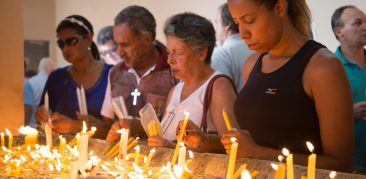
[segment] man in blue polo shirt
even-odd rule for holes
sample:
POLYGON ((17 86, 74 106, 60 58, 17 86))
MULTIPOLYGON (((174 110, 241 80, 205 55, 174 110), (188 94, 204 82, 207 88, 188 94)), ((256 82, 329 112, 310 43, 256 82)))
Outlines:
POLYGON ((333 31, 340 44, 336 51, 336 54, 343 64, 352 88, 354 109, 355 125, 355 137, 354 170, 361 173, 366 173, 366 67, 366 51, 364 48, 366 44, 366 14, 354 6, 346 5, 348 6, 343 6, 335 10, 332 17, 331 23, 333 31))

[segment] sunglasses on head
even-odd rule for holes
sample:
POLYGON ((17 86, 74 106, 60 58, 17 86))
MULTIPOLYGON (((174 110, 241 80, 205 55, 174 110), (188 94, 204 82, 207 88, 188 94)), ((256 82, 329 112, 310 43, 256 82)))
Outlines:
POLYGON ((63 40, 57 40, 57 44, 60 49, 62 49, 66 46, 65 45, 69 46, 73 46, 77 44, 78 42, 78 37, 69 37, 71 38, 67 38, 63 40))

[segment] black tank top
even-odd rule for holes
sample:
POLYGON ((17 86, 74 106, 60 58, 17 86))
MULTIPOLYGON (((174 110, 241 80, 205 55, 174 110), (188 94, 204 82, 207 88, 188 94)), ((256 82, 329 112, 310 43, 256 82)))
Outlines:
POLYGON ((323 151, 320 134, 319 122, 314 102, 305 92, 302 81, 303 72, 307 64, 313 55, 320 49, 326 47, 320 43, 310 40, 285 64, 277 70, 270 73, 261 73, 262 58, 266 54, 262 54, 257 61, 250 74, 247 82, 235 101, 235 114, 239 122, 241 128, 249 131, 255 142, 259 145, 277 149, 288 148, 291 152, 308 154, 309 152, 306 146, 306 141, 310 141, 315 146, 315 151, 320 155, 323 151))

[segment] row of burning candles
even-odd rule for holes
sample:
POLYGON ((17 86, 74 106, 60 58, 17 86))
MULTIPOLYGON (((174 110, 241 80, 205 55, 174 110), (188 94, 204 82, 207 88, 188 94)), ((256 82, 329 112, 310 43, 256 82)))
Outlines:
MULTIPOLYGON (((78 147, 78 168, 85 176, 85 167, 88 160, 88 138, 92 136, 95 132, 95 128, 87 132, 85 123, 84 121, 82 133, 77 135, 74 139, 70 141, 69 145, 73 146, 76 143, 78 147)), ((183 136, 189 117, 189 113, 185 112, 186 116, 183 123, 182 129, 178 137, 177 144, 175 148, 172 160, 170 165, 174 167, 178 158, 178 164, 177 166, 183 169, 187 168, 185 163, 186 153, 186 148, 182 142, 183 136)), ((119 144, 119 150, 120 165, 126 159, 127 155, 129 141, 128 140, 128 129, 121 129, 118 133, 121 133, 121 138, 119 144)), ((236 160, 236 155, 238 148, 238 144, 235 138, 231 138, 232 142, 231 150, 226 178, 234 178, 235 174, 234 172, 236 160)), ((25 145, 33 145, 38 143, 38 130, 28 127, 22 127, 18 130, 25 135, 25 145)), ((293 155, 288 150, 284 148, 282 153, 286 156, 287 170, 287 179, 294 179, 293 166, 293 155)), ((308 172, 307 179, 315 179, 316 154, 312 153, 309 157, 308 162, 308 172)), ((285 169, 284 164, 280 163, 279 165, 273 164, 271 165, 277 170, 276 175, 276 179, 284 178, 285 169)), ((66 140, 61 137, 60 142, 59 152, 62 156, 66 147, 66 140)), ((7 128, 6 133, 8 137, 8 149, 12 149, 13 136, 7 128)), ((223 113, 224 119, 227 126, 228 130, 232 130, 231 124, 224 109, 223 113)), ((135 165, 138 166, 138 163, 140 154, 139 145, 135 149, 135 165)), ((155 150, 151 150, 146 160, 145 169, 149 164, 153 155, 155 150)), ((4 133, 1 133, 1 146, 4 147, 5 145, 4 133)), ((314 148, 310 142, 307 142, 308 148, 312 152, 314 148)), ((245 175, 249 171, 243 170, 241 166, 238 170, 242 170, 242 175, 245 175)), ((283 157, 281 155, 280 160, 281 161, 283 157)))

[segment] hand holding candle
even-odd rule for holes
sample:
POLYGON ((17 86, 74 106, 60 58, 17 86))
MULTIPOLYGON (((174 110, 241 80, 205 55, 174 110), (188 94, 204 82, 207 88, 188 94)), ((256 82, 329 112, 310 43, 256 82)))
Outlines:
POLYGON ((181 141, 182 143, 182 141, 186 127, 189 119, 189 115, 190 113, 185 111, 184 114, 185 112, 185 118, 181 129, 180 130, 179 136, 178 137, 177 142, 173 156, 171 163, 172 166, 174 166, 176 162, 178 155, 180 144, 181 141))

